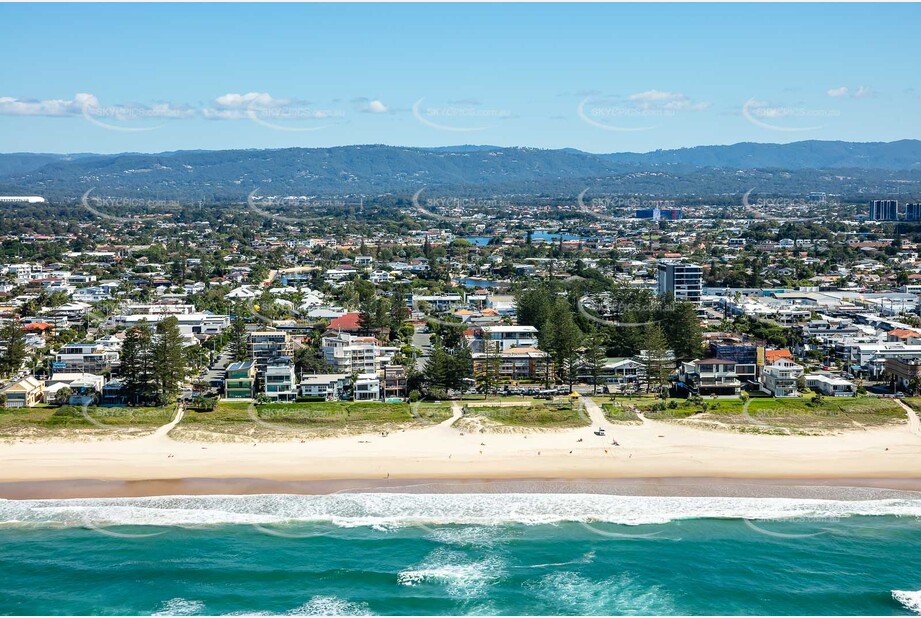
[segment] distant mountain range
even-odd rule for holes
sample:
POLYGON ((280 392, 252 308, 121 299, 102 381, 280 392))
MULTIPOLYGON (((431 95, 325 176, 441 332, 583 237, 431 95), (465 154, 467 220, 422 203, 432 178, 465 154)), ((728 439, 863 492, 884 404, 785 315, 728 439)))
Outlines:
POLYGON ((413 148, 378 145, 260 150, 184 151, 153 154, 128 153, 113 155, 75 154, 66 155, 25 153, 0 154, 0 192, 29 192, 56 198, 74 198, 93 187, 97 194, 242 201, 254 188, 264 195, 405 195, 424 187, 433 193, 544 195, 550 197, 575 194, 584 189, 618 193, 700 197, 741 192, 757 185, 759 190, 792 193, 815 190, 850 195, 883 195, 895 192, 921 195, 921 140, 904 140, 886 143, 807 141, 785 144, 742 143, 726 146, 707 146, 640 153, 593 154, 571 149, 551 150, 470 145, 438 148, 413 148))

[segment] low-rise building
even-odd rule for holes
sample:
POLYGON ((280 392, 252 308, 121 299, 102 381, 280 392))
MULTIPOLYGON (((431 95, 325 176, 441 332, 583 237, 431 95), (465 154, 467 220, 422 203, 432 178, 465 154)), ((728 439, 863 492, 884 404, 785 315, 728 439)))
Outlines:
POLYGON ((886 374, 887 372, 895 382, 896 390, 911 392, 916 392, 921 385, 921 356, 916 357, 904 358, 887 358, 884 365, 886 374))
POLYGON ((407 395, 407 375, 404 365, 386 365, 383 370, 382 391, 382 395, 385 400, 399 398, 405 398, 407 395))
POLYGON ((365 373, 358 375, 354 383, 353 396, 353 401, 379 401, 381 393, 381 384, 380 379, 376 373, 365 373))
POLYGON ((695 393, 703 396, 714 395, 736 395, 740 393, 741 383, 736 372, 736 362, 731 360, 709 359, 705 359, 682 363, 679 373, 679 380, 689 392, 695 393))
POLYGON ((279 357, 272 360, 267 364, 263 377, 263 389, 265 396, 274 401, 294 401, 297 396, 297 383, 294 364, 290 358, 284 357, 279 357))
POLYGON ((762 389, 776 397, 795 397, 799 395, 797 384, 798 379, 804 374, 804 367, 786 358, 781 358, 763 367, 760 380, 762 389))
POLYGON ((4 407, 8 408, 21 408, 32 407, 41 402, 43 394, 43 383, 32 376, 27 376, 9 385, 0 391, 5 397, 4 407))
POLYGON ((253 360, 249 359, 247 360, 231 363, 226 370, 224 389, 226 398, 231 399, 251 399, 253 396, 256 377, 256 366, 253 360))
POLYGON ((851 397, 856 396, 856 388, 853 383, 845 379, 822 374, 809 374, 805 376, 807 387, 812 390, 820 393, 825 396, 844 397, 851 397))
POLYGON ((351 375, 344 373, 332 373, 330 374, 321 374, 305 375, 301 377, 299 388, 300 395, 304 397, 322 398, 330 401, 334 401, 342 399, 346 390, 351 383, 351 375))

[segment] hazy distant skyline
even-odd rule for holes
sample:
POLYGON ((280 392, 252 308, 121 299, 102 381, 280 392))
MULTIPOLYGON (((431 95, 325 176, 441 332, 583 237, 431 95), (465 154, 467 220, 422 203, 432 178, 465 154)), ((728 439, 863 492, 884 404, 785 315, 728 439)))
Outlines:
POLYGON ((425 147, 464 144, 582 149, 591 152, 643 151, 709 144, 819 140, 884 141, 921 137, 921 81, 917 69, 921 7, 915 4, 575 5, 457 5, 295 4, 0 5, 4 34, 0 50, 0 152, 153 152, 184 149, 315 147, 378 143, 425 147))

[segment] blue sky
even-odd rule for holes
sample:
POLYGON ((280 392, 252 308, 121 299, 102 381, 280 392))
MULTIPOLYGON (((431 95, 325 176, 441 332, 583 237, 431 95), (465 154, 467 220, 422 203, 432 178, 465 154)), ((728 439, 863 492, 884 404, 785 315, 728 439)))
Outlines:
POLYGON ((481 144, 551 148, 573 147, 593 152, 638 151, 743 141, 784 142, 812 139, 878 141, 921 137, 920 5, 914 4, 710 4, 467 4, 183 5, 0 4, 0 43, 0 152, 152 152, 181 149, 312 147, 376 143, 413 146, 481 144))

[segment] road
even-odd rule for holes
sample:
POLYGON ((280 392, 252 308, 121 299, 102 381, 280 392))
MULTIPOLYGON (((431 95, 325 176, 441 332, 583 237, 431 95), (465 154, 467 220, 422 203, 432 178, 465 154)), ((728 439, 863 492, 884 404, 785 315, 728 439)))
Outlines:
POLYGON ((416 359, 416 367, 421 372, 424 368, 432 351, 431 335, 425 331, 427 327, 423 326, 415 326, 414 333, 412 339, 412 346, 422 350, 422 355, 416 359))
POLYGON ((224 380, 226 367, 230 364, 231 357, 229 348, 225 348, 217 358, 210 368, 205 372, 202 378, 202 381, 210 386, 212 380, 224 380))

